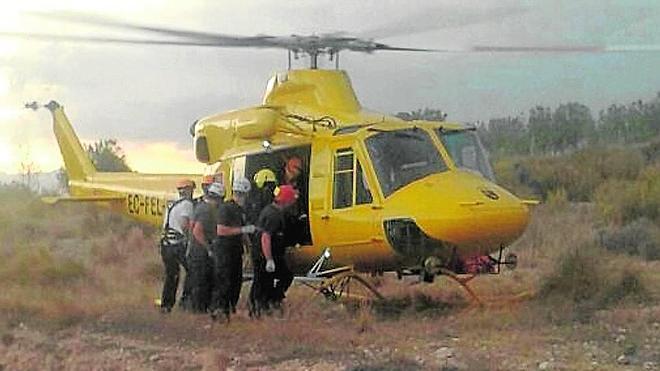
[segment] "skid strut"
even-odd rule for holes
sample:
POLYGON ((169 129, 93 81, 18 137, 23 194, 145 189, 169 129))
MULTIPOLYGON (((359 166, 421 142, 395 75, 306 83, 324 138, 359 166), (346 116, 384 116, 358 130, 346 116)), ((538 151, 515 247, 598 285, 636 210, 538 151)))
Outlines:
POLYGON ((326 248, 310 269, 305 276, 294 277, 294 280, 303 284, 315 290, 315 295, 322 294, 326 299, 334 301, 345 298, 368 300, 376 299, 380 300, 384 298, 377 289, 363 278, 359 273, 355 272, 352 266, 345 266, 327 270, 323 270, 323 265, 331 258, 330 249, 326 248))

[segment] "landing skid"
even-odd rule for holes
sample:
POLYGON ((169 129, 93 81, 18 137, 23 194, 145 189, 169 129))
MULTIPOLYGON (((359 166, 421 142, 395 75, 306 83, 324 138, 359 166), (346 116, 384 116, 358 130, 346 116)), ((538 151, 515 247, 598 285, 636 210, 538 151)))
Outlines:
POLYGON ((364 301, 382 300, 384 297, 373 285, 368 282, 350 266, 346 266, 327 270, 322 270, 323 265, 330 257, 330 250, 326 249, 305 276, 297 276, 293 280, 313 289, 316 295, 321 295, 328 300, 335 301, 343 299, 356 299, 364 301))

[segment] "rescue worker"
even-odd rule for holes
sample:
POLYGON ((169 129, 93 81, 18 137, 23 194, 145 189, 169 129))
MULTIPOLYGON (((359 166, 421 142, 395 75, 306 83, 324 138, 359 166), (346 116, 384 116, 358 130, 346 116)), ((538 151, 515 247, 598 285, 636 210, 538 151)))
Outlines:
POLYGON ((277 179, 275 174, 272 170, 265 168, 258 171, 253 177, 254 188, 252 186, 247 198, 246 212, 249 223, 256 223, 262 209, 273 201, 273 193, 277 185, 277 179))
POLYGON ((281 173, 280 180, 280 184, 290 185, 297 191, 298 195, 297 201, 289 208, 285 211, 286 235, 286 246, 292 246, 298 244, 303 244, 311 242, 311 235, 309 229, 307 210, 308 206, 307 190, 307 179, 303 172, 303 163, 300 157, 294 155, 287 159, 281 173))
POLYGON ((203 193, 203 195, 206 195, 208 190, 208 188, 215 180, 213 175, 205 175, 202 177, 201 186, 203 193))
POLYGON ((293 275, 286 264, 285 255, 284 228, 285 229, 284 210, 295 203, 298 195, 296 190, 290 185, 284 185, 276 188, 274 202, 266 206, 260 214, 257 226, 259 232, 256 236, 251 255, 253 262, 254 276, 250 296, 250 316, 259 317, 262 310, 266 310, 271 306, 275 308, 280 308, 286 292, 293 280, 293 275))
POLYGON ((193 213, 193 222, 188 255, 190 278, 190 292, 192 310, 198 312, 205 312, 209 309, 211 283, 209 279, 212 276, 210 270, 212 266, 210 256, 212 256, 211 245, 216 236, 218 213, 218 207, 224 196, 224 189, 220 183, 213 183, 208 187, 207 194, 203 197, 203 201, 196 206, 193 213))
POLYGON ((246 225, 246 215, 243 208, 246 202, 247 195, 251 187, 249 180, 243 177, 239 177, 233 180, 232 189, 232 199, 221 204, 219 208, 217 230, 217 238, 213 245, 214 277, 214 284, 212 304, 213 308, 211 315, 212 319, 216 320, 222 311, 228 322, 231 313, 235 313, 243 280, 242 270, 244 265, 242 257, 244 249, 245 234, 253 234, 257 228, 253 225, 246 225))
MULTIPOLYGON (((165 269, 165 275, 163 289, 161 299, 161 312, 166 313, 170 312, 176 301, 176 294, 178 287, 181 268, 182 266, 188 276, 188 268, 185 257, 188 237, 190 232, 191 220, 193 213, 193 206, 192 197, 195 186, 194 182, 189 179, 181 179, 176 183, 176 187, 179 194, 179 198, 168 206, 165 215, 163 223, 163 233, 160 242, 160 253, 165 269)), ((184 285, 184 290, 181 300, 183 302, 189 294, 184 285)))

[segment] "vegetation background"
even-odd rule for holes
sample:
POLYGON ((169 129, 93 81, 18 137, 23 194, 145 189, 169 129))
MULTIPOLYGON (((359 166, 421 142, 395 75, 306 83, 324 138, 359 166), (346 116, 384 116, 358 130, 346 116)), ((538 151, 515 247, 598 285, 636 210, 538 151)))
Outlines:
MULTIPOLYGON (((45 206, 32 191, 18 185, 0 187, 0 242, 0 369, 227 369, 343 369, 366 370, 397 369, 482 370, 659 369, 660 361, 660 98, 609 107, 594 118, 587 107, 576 103, 563 104, 553 110, 535 106, 527 117, 501 118, 480 125, 483 141, 491 153, 498 182, 520 195, 545 201, 534 210, 531 225, 511 249, 519 255, 519 269, 474 279, 474 289, 487 305, 475 308, 456 284, 443 278, 428 286, 409 279, 398 281, 392 276, 370 278, 389 299, 382 302, 329 303, 302 286, 292 287, 285 314, 253 322, 247 318, 243 300, 237 317, 228 325, 212 324, 208 318, 178 311, 163 317, 151 303, 160 293, 162 268, 156 245, 158 232, 100 208, 83 205, 45 206)), ((427 109, 409 112, 407 118, 445 118, 440 110, 427 109)), ((116 141, 90 147, 90 151, 118 154, 116 141)))

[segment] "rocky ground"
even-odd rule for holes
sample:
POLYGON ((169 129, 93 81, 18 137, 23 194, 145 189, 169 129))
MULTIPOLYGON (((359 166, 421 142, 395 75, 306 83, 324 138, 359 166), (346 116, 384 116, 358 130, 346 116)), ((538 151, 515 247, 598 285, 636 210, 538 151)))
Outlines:
POLYGON ((326 303, 319 298, 300 306, 307 296, 307 288, 295 287, 284 316, 275 315, 256 321, 250 320, 242 310, 229 324, 212 323, 206 316, 177 313, 163 315, 146 306, 131 313, 113 312, 93 321, 55 328, 43 324, 19 322, 7 323, 2 331, 0 349, 0 370, 55 370, 211 370, 234 369, 382 370, 415 369, 460 370, 660 370, 660 306, 627 306, 599 312, 586 323, 556 324, 544 317, 542 310, 526 302, 480 308, 462 304, 449 310, 435 311, 429 308, 418 311, 408 308, 396 318, 379 315, 373 308, 369 311, 337 303, 326 303))

